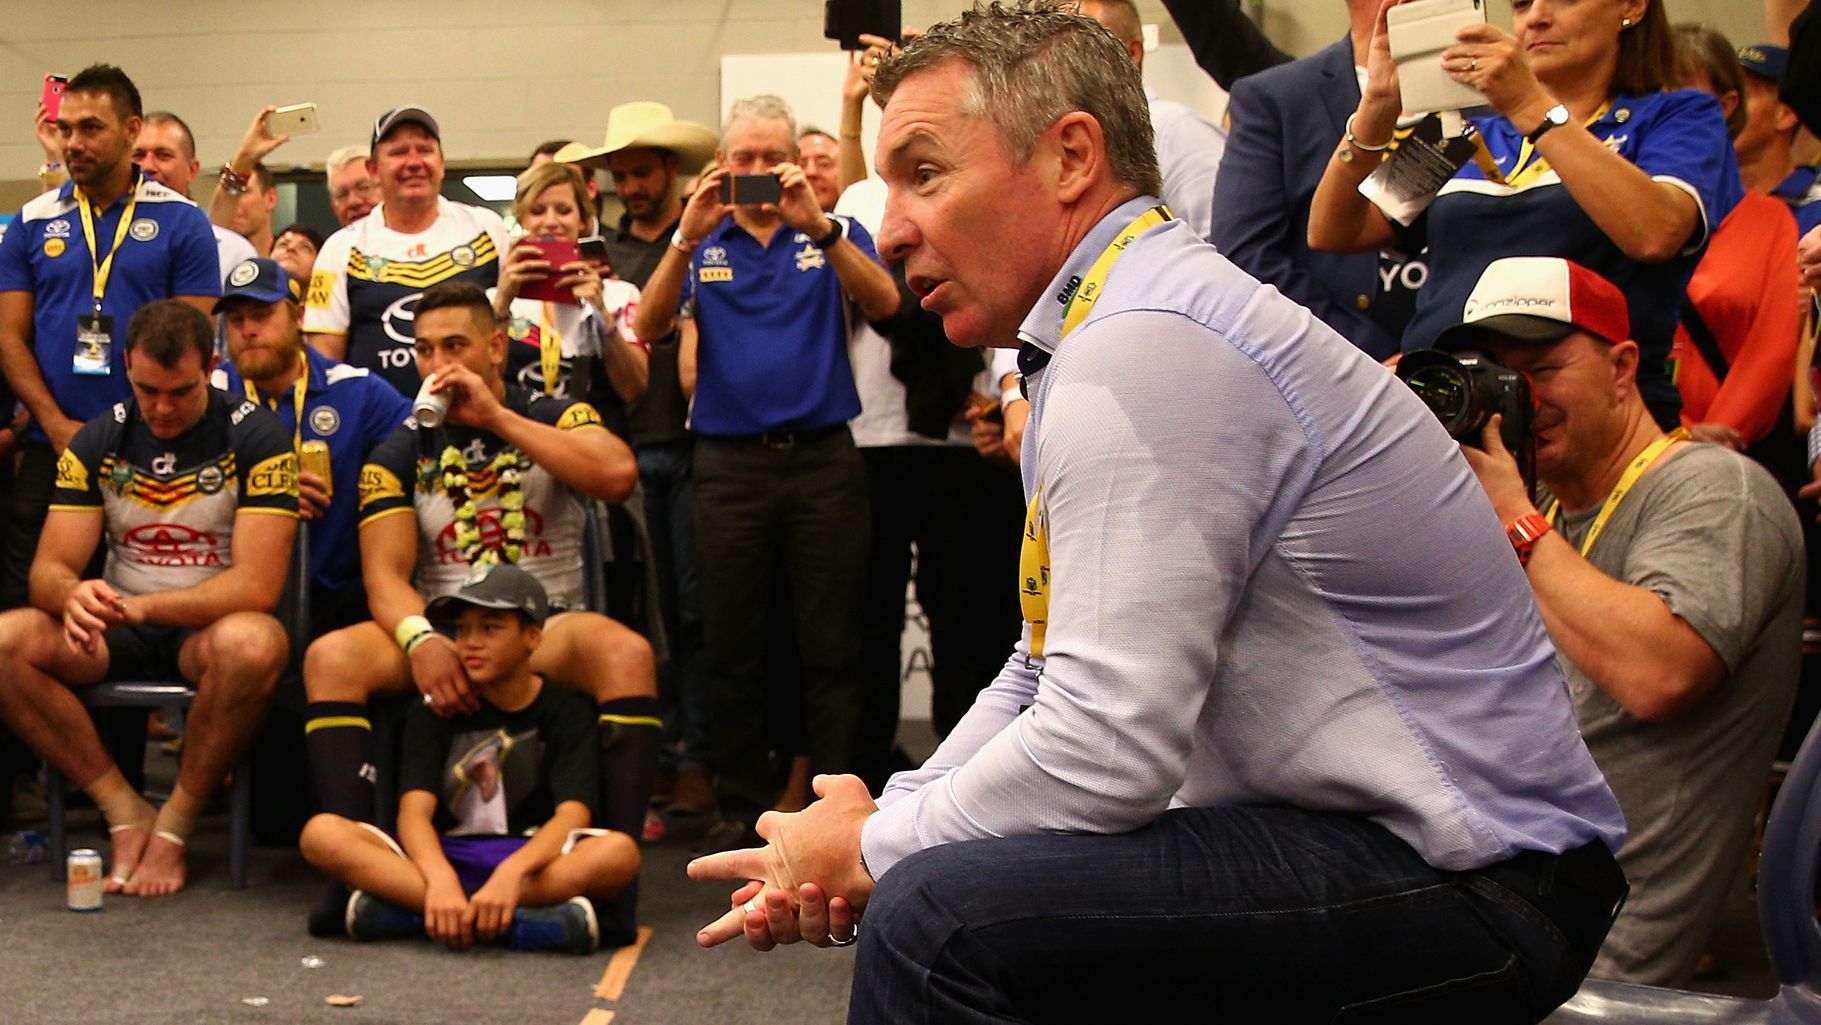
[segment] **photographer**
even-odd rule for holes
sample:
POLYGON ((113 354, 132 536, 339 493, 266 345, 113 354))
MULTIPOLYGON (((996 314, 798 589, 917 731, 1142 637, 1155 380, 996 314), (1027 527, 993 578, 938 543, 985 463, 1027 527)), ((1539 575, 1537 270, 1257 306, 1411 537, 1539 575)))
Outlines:
POLYGON ((736 101, 727 119, 715 170, 702 177, 661 260, 647 282, 635 321, 641 340, 660 343, 685 316, 697 326, 696 355, 686 334, 679 363, 698 366, 693 409, 696 534, 706 643, 713 694, 712 748, 718 760, 717 796, 725 817, 702 842, 707 850, 751 844, 755 818, 774 803, 765 731, 762 663, 775 573, 789 592, 801 658, 811 765, 816 774, 850 770, 861 699, 859 629, 867 551, 868 511, 866 471, 846 423, 862 411, 848 357, 849 321, 854 309, 871 322, 894 315, 901 297, 864 227, 849 218, 826 215, 799 163, 795 117, 775 95, 736 101), (722 184, 730 180, 763 188, 765 175, 776 178, 771 201, 729 203, 722 184))
POLYGON ((1657 985, 1687 985, 1742 856, 1793 694, 1799 649, 1803 584, 1802 542, 1794 512, 1769 473, 1734 451, 1661 432, 1650 417, 1637 383, 1640 345, 1629 337, 1627 300, 1612 284, 1582 266, 1553 258, 1506 258, 1490 265, 1467 301, 1465 322, 1440 333, 1438 347, 1481 352, 1528 377, 1535 403, 1535 469, 1543 494, 1534 505, 1514 460, 1501 443, 1497 416, 1463 450, 1513 540, 1567 674, 1584 738, 1624 810, 1631 833, 1618 856, 1633 889, 1591 975, 1657 985))
POLYGON ((1398 67, 1392 59, 1386 14, 1399 0, 1385 0, 1367 53, 1367 79, 1360 102, 1312 200, 1308 244, 1332 252, 1363 252, 1391 247, 1414 253, 1427 241, 1431 274, 1402 338, 1403 351, 1425 348, 1454 319, 1481 272, 1497 257, 1526 255, 1572 257, 1610 280, 1634 300, 1639 390, 1659 425, 1676 425, 1681 401, 1666 368, 1682 293, 1712 229, 1729 213, 1743 192, 1722 116, 1714 98, 1691 90, 1666 91, 1678 75, 1677 54, 1662 0, 1593 0, 1520 4, 1515 13, 1515 36, 1483 21, 1461 29, 1441 58, 1444 73, 1480 92, 1497 115, 1474 118, 1482 154, 1466 163, 1408 228, 1401 227, 1358 191, 1390 146, 1402 103, 1398 67))

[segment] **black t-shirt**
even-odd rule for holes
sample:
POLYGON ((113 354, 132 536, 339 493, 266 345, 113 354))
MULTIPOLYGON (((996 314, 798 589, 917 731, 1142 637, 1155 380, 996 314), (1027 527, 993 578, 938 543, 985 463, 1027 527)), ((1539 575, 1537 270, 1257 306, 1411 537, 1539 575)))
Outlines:
POLYGON ((579 800, 595 814, 598 786, 597 718, 592 704, 577 692, 545 682, 529 706, 507 713, 483 699, 480 711, 470 716, 439 717, 421 704, 414 703, 407 714, 400 777, 400 794, 422 790, 438 797, 433 823, 440 835, 523 836, 547 823, 560 803, 579 800))
MULTIPOLYGON (((627 409, 624 434, 636 445, 687 442, 691 436, 686 424, 688 401, 682 391, 678 374, 678 345, 674 338, 650 347, 648 382, 644 395, 627 409)), ((617 230, 606 234, 609 261, 616 275, 643 290, 662 257, 676 228, 676 223, 666 228, 655 241, 647 242, 630 232, 630 218, 629 214, 622 217, 617 230)))

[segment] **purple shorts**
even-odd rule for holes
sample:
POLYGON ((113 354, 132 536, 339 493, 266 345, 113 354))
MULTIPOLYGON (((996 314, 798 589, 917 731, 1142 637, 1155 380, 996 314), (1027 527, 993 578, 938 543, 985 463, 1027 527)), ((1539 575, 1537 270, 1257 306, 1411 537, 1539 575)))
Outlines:
POLYGON ((442 836, 440 840, 443 851, 456 872, 465 892, 472 893, 485 884, 499 864, 528 843, 527 837, 501 836, 442 836))

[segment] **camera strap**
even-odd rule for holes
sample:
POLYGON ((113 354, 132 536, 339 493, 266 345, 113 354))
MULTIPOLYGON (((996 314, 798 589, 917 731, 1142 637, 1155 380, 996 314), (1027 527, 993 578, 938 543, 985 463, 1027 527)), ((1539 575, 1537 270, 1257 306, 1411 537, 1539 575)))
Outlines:
POLYGON ((1718 383, 1724 383, 1729 370, 1729 364, 1715 336, 1700 314, 1691 296, 1684 292, 1680 312, 1681 320, 1695 346, 1718 383))
MULTIPOLYGON (((1645 472, 1675 444, 1690 437, 1686 428, 1678 428, 1648 445, 1628 466, 1602 506, 1580 548, 1580 554, 1586 558, 1614 512, 1645 472)), ((1560 510, 1560 501, 1555 499, 1551 504, 1546 516, 1551 525, 1555 526, 1560 510)))

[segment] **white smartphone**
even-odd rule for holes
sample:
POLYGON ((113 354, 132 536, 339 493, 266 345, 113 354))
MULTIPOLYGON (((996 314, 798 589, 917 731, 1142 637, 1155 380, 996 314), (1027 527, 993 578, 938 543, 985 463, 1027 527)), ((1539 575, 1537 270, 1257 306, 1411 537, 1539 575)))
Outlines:
POLYGON ((319 129, 316 103, 303 103, 279 107, 272 111, 267 117, 268 130, 275 136, 294 136, 316 133, 319 129))
POLYGON ((1487 20, 1483 0, 1414 0, 1391 7, 1386 13, 1391 55, 1397 64, 1403 109, 1408 114, 1455 110, 1485 105, 1485 98, 1476 88, 1454 81, 1442 67, 1442 51, 1455 44, 1457 32, 1463 27, 1487 20))

